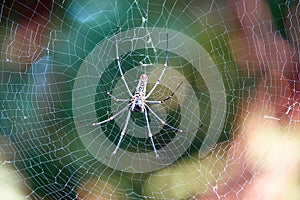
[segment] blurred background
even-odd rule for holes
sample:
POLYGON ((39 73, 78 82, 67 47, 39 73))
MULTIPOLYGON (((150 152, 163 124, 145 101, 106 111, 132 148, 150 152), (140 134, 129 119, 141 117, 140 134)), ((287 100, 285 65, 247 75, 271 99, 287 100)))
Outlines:
POLYGON ((12 0, 0 2, 0 199, 210 199, 299 199, 300 193, 300 146, 299 139, 300 105, 298 101, 300 85, 299 64, 299 2, 292 0, 214 0, 193 1, 125 0, 49 1, 45 0, 33 1, 12 0), (171 94, 175 87, 183 80, 183 85, 171 101, 161 106, 151 107, 161 118, 174 127, 186 130, 195 130, 182 135, 159 124, 153 115, 149 114, 150 124, 154 137, 155 145, 159 152, 167 152, 167 158, 159 163, 153 156, 153 149, 148 137, 143 116, 133 115, 119 152, 111 160, 104 158, 117 143, 124 121, 122 117, 97 128, 87 125, 105 119, 127 105, 111 102, 99 77, 103 79, 109 91, 120 98, 128 98, 116 64, 116 35, 118 28, 120 60, 126 79, 133 93, 141 73, 147 73, 149 80, 148 91, 153 86, 168 55, 168 69, 151 100, 162 99, 171 94), (167 54, 166 44, 170 45, 167 54))

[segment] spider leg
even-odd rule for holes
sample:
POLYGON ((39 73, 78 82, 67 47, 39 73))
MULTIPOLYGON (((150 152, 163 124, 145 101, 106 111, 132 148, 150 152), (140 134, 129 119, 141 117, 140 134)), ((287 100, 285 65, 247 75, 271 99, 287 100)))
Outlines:
POLYGON ((131 113, 130 109, 129 108, 128 114, 126 119, 125 124, 121 132, 120 137, 118 141, 118 143, 115 149, 112 153, 110 157, 106 157, 109 159, 114 156, 117 152, 121 144, 123 138, 126 132, 127 127, 129 122, 131 113))
POLYGON ((145 98, 147 99, 153 92, 159 84, 163 76, 168 65, 168 33, 166 33, 166 39, 167 37, 166 46, 166 54, 164 66, 162 71, 157 81, 156 81, 154 86, 153 87, 146 96, 145 98))
POLYGON ((204 125, 202 124, 197 128, 193 130, 184 130, 176 128, 170 125, 165 121, 160 118, 146 103, 145 105, 154 116, 160 121, 162 125, 165 125, 172 129, 172 130, 177 131, 182 133, 183 132, 193 132, 198 130, 204 125))
POLYGON ((121 79, 122 79, 127 90, 129 95, 132 97, 133 97, 133 96, 128 86, 123 73, 121 67, 120 59, 119 54, 118 39, 119 31, 119 27, 117 27, 116 36, 116 59, 119 71, 121 75, 121 79))
POLYGON ((172 130, 180 132, 185 132, 183 130, 179 129, 176 128, 170 125, 160 118, 146 103, 145 105, 154 116, 159 120, 162 125, 165 125, 172 129, 172 130))
POLYGON ((161 104, 170 99, 175 95, 175 93, 179 88, 182 84, 184 82, 181 82, 172 93, 171 95, 162 100, 158 101, 151 101, 145 100, 146 103, 153 104, 161 104))
POLYGON ((99 126, 100 125, 108 122, 111 121, 120 115, 127 109, 128 109, 128 107, 130 104, 126 106, 118 112, 112 116, 107 119, 100 122, 90 124, 93 126, 99 126))
POLYGON ((153 140, 153 136, 151 132, 148 118, 146 108, 144 112, 144 113, 146 121, 148 132, 148 136, 150 139, 155 155, 157 159, 159 159, 159 155, 156 148, 153 140))
POLYGON ((109 97, 115 101, 118 102, 127 102, 130 100, 126 99, 119 99, 115 97, 111 94, 110 93, 107 88, 103 80, 100 78, 100 80, 104 87, 107 95, 109 97))

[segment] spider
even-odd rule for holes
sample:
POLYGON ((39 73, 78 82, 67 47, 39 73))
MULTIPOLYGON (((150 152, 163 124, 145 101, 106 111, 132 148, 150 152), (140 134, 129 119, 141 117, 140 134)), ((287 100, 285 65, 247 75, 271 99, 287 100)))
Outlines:
MULTIPOLYGON (((122 70, 120 61, 118 45, 119 39, 118 40, 119 34, 119 29, 117 26, 116 36, 115 34, 116 42, 116 47, 115 45, 116 53, 116 61, 118 68, 120 74, 127 91, 130 96, 130 99, 120 99, 114 96, 109 92, 104 83, 100 77, 100 81, 102 82, 108 97, 117 102, 129 102, 129 104, 123 108, 118 112, 112 116, 105 120, 95 123, 90 124, 93 126, 98 126, 106 123, 114 119, 128 110, 128 113, 118 141, 117 145, 109 158, 115 155, 120 147, 123 138, 124 138, 126 131, 130 118, 132 112, 136 112, 143 113, 145 118, 148 135, 149 138, 156 157, 158 160, 160 157, 154 143, 153 139, 153 135, 150 128, 148 116, 148 110, 154 115, 154 117, 158 119, 162 125, 165 125, 177 132, 189 132, 188 130, 184 131, 184 130, 176 128, 170 125, 165 121, 160 118, 149 106, 148 104, 161 104, 170 99, 174 96, 176 92, 182 84, 182 82, 178 85, 171 95, 161 100, 147 100, 151 95, 160 83, 163 76, 168 65, 168 33, 166 33, 166 40, 167 38, 166 47, 166 55, 165 60, 162 71, 158 79, 155 83, 151 90, 146 94, 146 89, 148 78, 147 74, 141 74, 136 89, 133 95, 130 90, 126 81, 122 70)), ((196 129, 191 131, 197 130, 203 126, 201 125, 196 129)))

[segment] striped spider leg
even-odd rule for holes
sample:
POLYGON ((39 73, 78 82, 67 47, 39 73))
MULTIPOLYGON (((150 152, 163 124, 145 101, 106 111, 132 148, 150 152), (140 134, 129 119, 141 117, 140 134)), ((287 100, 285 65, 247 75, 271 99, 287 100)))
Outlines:
MULTIPOLYGON (((170 125, 159 117, 150 107, 148 104, 161 104, 170 99, 171 99, 182 84, 182 82, 178 85, 171 95, 161 100, 157 100, 153 101, 147 100, 154 91, 159 84, 163 76, 168 65, 168 34, 166 34, 167 39, 166 46, 166 53, 165 62, 161 73, 158 79, 155 83, 151 90, 146 95, 146 89, 148 78, 147 74, 142 74, 139 79, 139 81, 135 90, 134 94, 131 93, 122 71, 121 66, 118 48, 118 40, 119 28, 117 28, 116 35, 116 62, 122 79, 128 93, 131 99, 119 99, 111 94, 109 92, 101 78, 99 79, 103 84, 107 94, 109 98, 117 102, 129 102, 129 104, 123 108, 118 112, 112 116, 107 119, 97 123, 93 123, 92 126, 98 126, 113 120, 122 114, 127 110, 127 116, 122 129, 117 145, 109 158, 115 155, 120 147, 122 141, 125 135, 130 118, 132 112, 139 112, 144 114, 148 136, 155 154, 156 158, 159 159, 160 157, 154 143, 153 136, 150 128, 148 116, 148 111, 150 111, 157 120, 163 125, 165 125, 177 132, 189 132, 174 127, 170 125)), ((196 129, 197 131, 202 125, 196 129)))

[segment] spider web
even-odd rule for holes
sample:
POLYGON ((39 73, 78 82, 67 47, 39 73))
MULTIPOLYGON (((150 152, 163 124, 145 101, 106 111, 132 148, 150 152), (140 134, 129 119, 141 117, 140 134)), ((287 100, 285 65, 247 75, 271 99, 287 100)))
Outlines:
POLYGON ((14 0, 0 3, 1 38, 0 123, 0 190, 3 197, 38 199, 276 199, 297 199, 299 192, 298 168, 299 164, 298 124, 299 120, 298 83, 298 1, 246 1, 240 0, 216 1, 139 1, 95 1, 49 1, 25 2, 14 0), (171 95, 179 84, 181 85, 171 98, 162 104, 149 104, 150 109, 146 110, 155 146, 161 159, 156 159, 153 147, 148 135, 147 121, 143 113, 132 112, 125 131, 124 126, 128 111, 116 116, 113 120, 98 126, 91 125, 107 119, 127 106, 137 86, 141 74, 148 75, 147 92, 151 91, 162 72, 167 58, 168 64, 160 82, 148 100, 161 100, 171 95), (121 68, 131 94, 127 90, 116 62, 116 56, 120 57, 121 68), (116 154, 108 159, 116 147, 123 129, 125 135, 116 154), (106 95, 106 89, 118 99, 128 99, 128 103, 115 101, 106 95), (183 129, 183 134, 174 129, 183 129))

